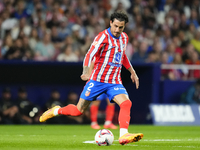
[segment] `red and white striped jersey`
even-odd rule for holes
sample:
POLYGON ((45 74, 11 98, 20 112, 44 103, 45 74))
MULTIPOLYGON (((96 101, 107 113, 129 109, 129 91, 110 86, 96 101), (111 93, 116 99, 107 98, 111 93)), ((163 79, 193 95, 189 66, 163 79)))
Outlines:
POLYGON ((132 66, 128 59, 125 53, 127 42, 128 44, 128 37, 126 33, 122 32, 119 38, 114 37, 111 32, 109 28, 99 33, 95 38, 93 42, 84 59, 83 66, 90 66, 90 64, 94 57, 95 57, 95 61, 94 68, 91 74, 90 79, 93 80, 100 82, 107 83, 118 84, 122 84, 121 77, 121 71, 122 65, 127 69, 132 66))

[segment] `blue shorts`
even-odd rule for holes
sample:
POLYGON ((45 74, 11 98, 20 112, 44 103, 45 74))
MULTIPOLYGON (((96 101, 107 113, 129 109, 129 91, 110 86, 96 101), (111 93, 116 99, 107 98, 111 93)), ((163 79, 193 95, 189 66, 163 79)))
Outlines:
POLYGON ((105 100, 106 100, 108 96, 104 93, 100 95, 97 97, 97 100, 102 100, 100 101, 105 100))
POLYGON ((83 99, 90 101, 96 100, 98 96, 104 93, 107 95, 110 101, 114 99, 113 98, 117 95, 121 94, 125 94, 128 95, 127 91, 126 90, 122 84, 114 84, 98 82, 93 80, 91 80, 87 82, 86 85, 85 85, 80 97, 83 99))

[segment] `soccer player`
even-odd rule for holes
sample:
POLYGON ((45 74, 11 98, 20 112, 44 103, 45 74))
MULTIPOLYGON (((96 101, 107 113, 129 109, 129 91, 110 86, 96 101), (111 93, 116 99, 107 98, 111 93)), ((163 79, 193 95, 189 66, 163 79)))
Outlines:
POLYGON ((106 110, 105 112, 106 116, 105 120, 104 125, 103 127, 107 129, 117 129, 117 125, 116 127, 112 122, 114 114, 115 108, 115 103, 110 103, 108 98, 106 94, 100 94, 102 95, 98 96, 96 101, 93 101, 90 107, 90 112, 91 124, 91 128, 95 129, 99 129, 101 128, 98 123, 97 120, 97 118, 99 106, 101 102, 101 101, 106 100, 107 102, 106 110))
POLYGON ((84 59, 83 66, 83 71, 81 77, 82 81, 88 81, 84 87, 77 105, 70 104, 64 107, 56 106, 44 112, 40 118, 40 122, 44 122, 49 119, 58 115, 65 115, 78 116, 83 114, 83 113, 94 99, 95 101, 97 97, 103 93, 106 93, 110 101, 113 101, 119 105, 120 109, 118 121, 119 121, 120 131, 119 143, 122 145, 129 143, 136 142, 143 138, 143 133, 138 133, 132 134, 128 132, 128 130, 130 119, 130 111, 132 104, 129 98, 128 94, 126 90, 122 84, 121 77, 121 72, 122 64, 130 73, 132 82, 136 84, 136 89, 140 88, 139 87, 139 79, 134 69, 128 59, 125 53, 126 47, 128 42, 128 38, 127 34, 123 32, 125 26, 128 21, 128 15, 122 11, 117 11, 112 14, 110 18, 110 27, 99 33, 95 38, 93 42, 84 59), (89 71, 91 61, 95 55, 96 59, 94 68, 90 76, 89 71))
MULTIPOLYGON (((104 128, 109 129, 107 128, 112 129, 117 129, 117 125, 116 127, 112 122, 114 114, 115 109, 115 105, 114 103, 110 103, 108 98, 106 94, 105 93, 101 94, 101 95, 97 97, 96 101, 93 101, 90 107, 90 112, 91 124, 91 128, 96 129, 100 129, 101 127, 99 126, 97 121, 98 109, 101 101, 105 100, 107 101, 106 114, 106 118, 104 119, 106 119, 104 123, 104 128)), ((96 57, 94 57, 90 65, 89 72, 89 74, 90 76, 94 68, 95 60, 96 62, 96 57)))

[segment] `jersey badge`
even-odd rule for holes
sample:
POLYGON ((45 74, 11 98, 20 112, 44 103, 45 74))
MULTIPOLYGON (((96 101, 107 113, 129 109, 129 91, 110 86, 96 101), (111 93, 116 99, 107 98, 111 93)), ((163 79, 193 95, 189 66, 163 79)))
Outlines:
POLYGON ((123 49, 125 52, 126 48, 126 44, 122 44, 123 49))
POLYGON ((121 53, 119 52, 118 51, 115 55, 115 61, 116 63, 120 63, 121 53))
POLYGON ((90 91, 86 91, 85 94, 85 96, 89 96, 90 95, 90 91))

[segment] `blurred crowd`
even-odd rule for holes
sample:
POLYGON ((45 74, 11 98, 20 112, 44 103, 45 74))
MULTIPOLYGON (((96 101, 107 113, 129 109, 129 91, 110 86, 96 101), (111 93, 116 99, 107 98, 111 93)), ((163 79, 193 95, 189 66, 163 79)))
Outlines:
MULTIPOLYGON (((62 100, 61 97, 60 93, 57 89, 53 89, 49 95, 49 99, 45 102, 44 106, 40 105, 38 105, 32 100, 29 99, 28 90, 24 87, 19 87, 17 92, 17 96, 15 98, 13 95, 12 91, 9 87, 5 87, 2 91, 0 95, 0 124, 38 124, 39 122, 39 118, 43 112, 50 108, 55 107, 53 106, 58 105, 62 107, 67 105, 70 104, 77 104, 78 99, 79 97, 77 93, 73 91, 70 91, 67 96, 66 99, 62 100)), ((51 119, 46 122, 48 124, 86 124, 90 123, 90 113, 88 109, 82 116, 75 117, 71 116, 60 116, 51 119)))
MULTIPOLYGON (((77 62, 82 61, 94 38, 98 33, 109 27, 110 16, 114 11, 121 10, 126 11, 129 17, 129 22, 126 26, 125 31, 129 37, 129 42, 127 48, 127 55, 132 62, 137 63, 143 63, 180 64, 185 64, 196 65, 200 64, 200 0, 109 0, 31 0, 27 1, 23 0, 0 0, 0 51, 0 60, 7 60, 36 61, 54 61, 77 62)), ((186 79, 196 79, 200 77, 200 70, 191 70, 184 67, 178 69, 174 69, 162 70, 162 74, 163 78, 167 78, 173 80, 186 79)))

